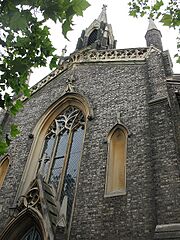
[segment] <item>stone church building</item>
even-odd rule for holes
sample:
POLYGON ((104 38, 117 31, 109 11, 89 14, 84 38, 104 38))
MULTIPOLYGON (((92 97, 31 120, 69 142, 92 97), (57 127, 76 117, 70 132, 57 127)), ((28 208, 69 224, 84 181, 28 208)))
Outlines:
POLYGON ((151 19, 145 36, 148 47, 117 49, 111 25, 107 22, 106 9, 104 5, 102 11, 89 27, 83 31, 77 43, 76 50, 68 57, 62 55, 59 62, 59 67, 31 88, 32 93, 30 98, 21 97, 24 103, 24 108, 13 118, 6 113, 1 113, 0 120, 5 132, 9 133, 9 127, 13 122, 19 125, 21 133, 11 144, 8 153, 0 159, 0 218, 1 240, 129 240, 180 239, 180 157, 180 75, 173 74, 171 61, 168 51, 164 51, 161 40, 161 33, 151 19))

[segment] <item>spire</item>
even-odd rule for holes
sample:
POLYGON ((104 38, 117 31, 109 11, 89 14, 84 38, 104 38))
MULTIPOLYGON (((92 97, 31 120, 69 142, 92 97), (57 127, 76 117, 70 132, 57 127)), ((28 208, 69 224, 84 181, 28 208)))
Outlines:
POLYGON ((152 45, 159 49, 159 50, 163 51, 163 48, 161 38, 162 37, 161 33, 156 26, 153 20, 150 17, 149 22, 149 23, 147 31, 145 36, 146 42, 148 47, 152 45))
POLYGON ((111 25, 107 23, 107 19, 106 10, 107 6, 105 5, 103 5, 102 10, 100 14, 97 19, 96 19, 91 23, 89 27, 82 31, 81 37, 79 38, 77 43, 76 50, 84 49, 88 47, 90 49, 98 49, 96 50, 105 49, 114 49, 116 46, 116 42, 114 39, 114 38, 111 25))
POLYGON ((158 29, 155 24, 153 20, 152 19, 151 17, 149 20, 149 23, 147 31, 154 29, 158 30, 158 29))
POLYGON ((107 22, 107 18, 106 11, 107 5, 105 5, 103 4, 102 10, 97 20, 100 22, 108 23, 107 22))

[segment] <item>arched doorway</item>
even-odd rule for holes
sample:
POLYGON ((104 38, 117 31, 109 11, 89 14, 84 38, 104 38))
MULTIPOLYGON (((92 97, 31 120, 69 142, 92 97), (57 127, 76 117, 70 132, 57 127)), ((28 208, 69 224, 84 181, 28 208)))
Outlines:
POLYGON ((48 235, 45 229, 43 220, 40 215, 30 208, 31 209, 26 209, 19 213, 17 217, 11 221, 9 223, 4 230, 0 238, 0 240, 46 240, 48 239, 48 235))

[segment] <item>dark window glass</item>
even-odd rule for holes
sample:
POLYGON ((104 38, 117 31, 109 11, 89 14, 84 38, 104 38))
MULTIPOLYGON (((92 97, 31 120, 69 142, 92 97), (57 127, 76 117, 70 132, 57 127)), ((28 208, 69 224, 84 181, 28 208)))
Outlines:
POLYGON ((86 45, 91 45, 93 43, 97 40, 97 35, 98 31, 96 29, 94 30, 93 31, 90 35, 88 39, 88 44, 86 45))
POLYGON ((44 147, 43 153, 42 156, 43 156, 47 159, 45 161, 44 172, 44 176, 45 178, 48 172, 50 162, 50 158, 52 154, 53 149, 55 141, 55 135, 53 134, 46 136, 44 147))
POLYGON ((81 126, 74 132, 72 142, 69 158, 69 160, 67 170, 65 175, 63 189, 61 195, 61 203, 63 200, 64 196, 67 196, 67 220, 69 223, 69 221, 71 214, 72 206, 74 198, 75 189, 78 170, 79 161, 81 157, 82 148, 83 142, 84 131, 81 126))
POLYGON ((42 239, 38 231, 34 225, 33 227, 29 229, 21 239, 22 240, 42 240, 42 239))
POLYGON ((45 180, 54 186, 56 191, 60 189, 61 192, 56 194, 60 197, 60 202, 66 202, 67 208, 66 216, 67 226, 71 215, 73 202, 74 200, 76 180, 78 171, 79 161, 81 157, 82 147, 83 147, 84 129, 85 121, 84 116, 81 111, 77 108, 73 106, 69 106, 68 108, 64 110, 61 114, 57 116, 50 126, 47 134, 45 139, 43 152, 42 157, 47 156, 44 162, 45 166, 40 168, 45 170, 46 177, 45 180))
POLYGON ((61 137, 60 135, 60 139, 58 143, 56 154, 54 159, 53 166, 51 172, 50 179, 50 183, 53 183, 54 187, 57 189, 58 184, 62 170, 64 162, 64 160, 66 152, 68 139, 68 135, 67 130, 61 137))

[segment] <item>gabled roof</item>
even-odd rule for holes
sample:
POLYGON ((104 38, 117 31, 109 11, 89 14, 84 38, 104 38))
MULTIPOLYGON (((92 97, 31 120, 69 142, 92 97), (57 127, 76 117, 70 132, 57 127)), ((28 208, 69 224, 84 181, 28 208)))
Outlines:
MULTIPOLYGON (((35 93, 49 82, 53 80, 56 77, 72 67, 75 64, 91 63, 120 62, 141 62, 146 60, 153 50, 154 51, 160 52, 161 51, 153 46, 150 47, 138 48, 117 49, 101 50, 92 50, 86 49, 78 51, 75 52, 65 59, 65 61, 56 69, 40 81, 33 86, 31 88, 31 95, 35 93)), ((27 99, 27 97, 23 96, 20 99, 23 101, 27 99)))

